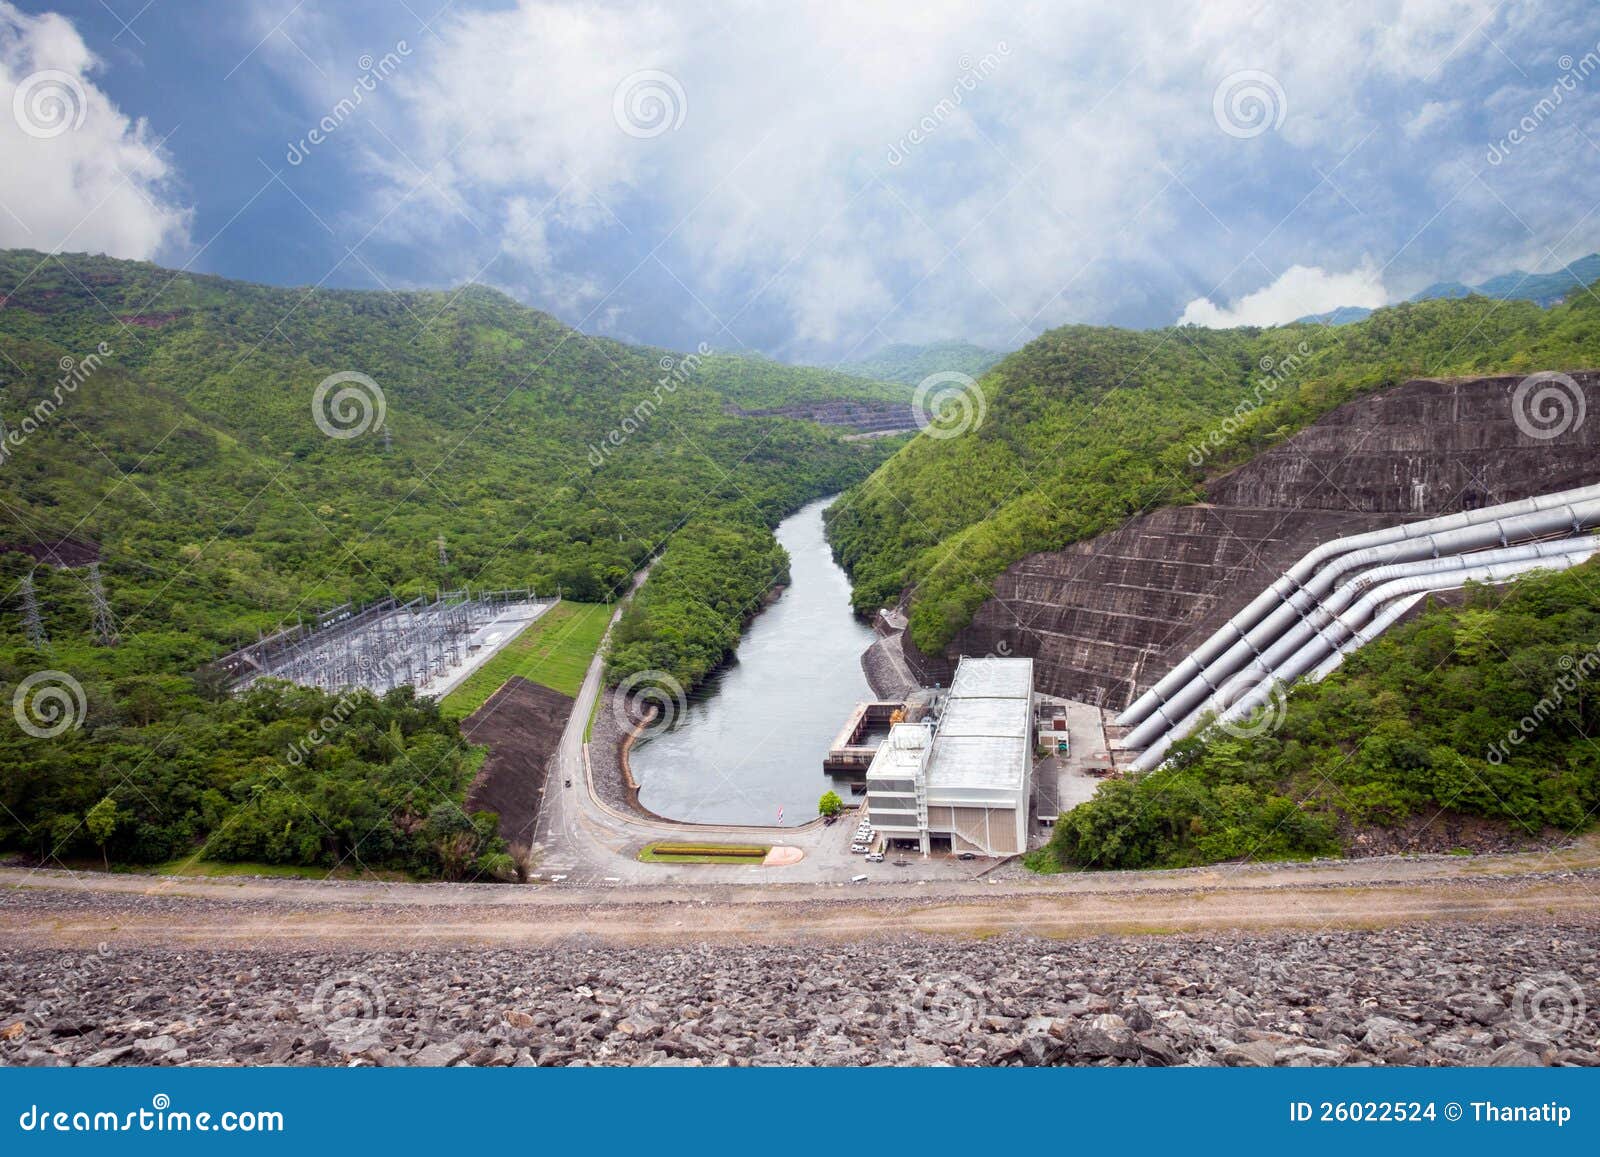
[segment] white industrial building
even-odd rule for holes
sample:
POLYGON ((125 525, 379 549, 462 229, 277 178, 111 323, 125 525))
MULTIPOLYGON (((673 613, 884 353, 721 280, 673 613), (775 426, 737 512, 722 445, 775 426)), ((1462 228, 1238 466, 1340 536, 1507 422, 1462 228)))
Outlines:
POLYGON ((1033 662, 1025 658, 962 658, 935 723, 903 723, 895 725, 877 751, 866 775, 868 807, 873 825, 886 839, 914 841, 928 855, 935 840, 948 841, 951 851, 1003 856, 1026 851, 1034 735, 1033 662))

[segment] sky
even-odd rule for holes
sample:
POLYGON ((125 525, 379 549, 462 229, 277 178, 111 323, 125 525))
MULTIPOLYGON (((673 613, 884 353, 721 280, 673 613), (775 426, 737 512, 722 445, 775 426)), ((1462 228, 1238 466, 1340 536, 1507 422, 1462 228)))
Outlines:
POLYGON ((1047 2, 569 3, 558 0, 229 0, 76 0, 0 3, 0 189, 0 246, 105 253, 268 284, 398 290, 486 283, 587 332, 685 350, 707 345, 826 365, 864 356, 885 343, 961 339, 1008 350, 1059 324, 1273 324, 1344 305, 1379 307, 1439 280, 1476 281, 1515 268, 1545 272, 1600 248, 1600 6, 1589 0, 1346 0, 1342 3, 1047 2))

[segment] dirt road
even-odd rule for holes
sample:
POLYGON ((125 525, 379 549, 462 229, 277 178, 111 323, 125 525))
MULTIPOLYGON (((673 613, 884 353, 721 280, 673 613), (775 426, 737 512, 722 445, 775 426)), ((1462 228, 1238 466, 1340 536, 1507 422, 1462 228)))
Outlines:
POLYGON ((93 945, 110 939, 120 944, 276 947, 299 945, 368 947, 593 944, 758 943, 859 940, 912 931, 979 938, 1010 931, 1065 938, 1114 933, 1158 933, 1218 930, 1365 928, 1435 921, 1600 919, 1600 838, 1592 837, 1563 852, 1468 858, 1387 859, 1306 865, 1225 867, 1175 872, 1104 873, 986 883, 949 881, 851 887, 820 885, 593 889, 142 877, 0 870, 0 945, 93 945))

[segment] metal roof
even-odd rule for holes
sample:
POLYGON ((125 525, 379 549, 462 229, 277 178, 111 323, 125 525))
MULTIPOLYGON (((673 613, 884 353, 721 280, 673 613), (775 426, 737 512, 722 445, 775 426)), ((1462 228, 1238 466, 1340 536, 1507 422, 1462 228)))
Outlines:
POLYGON ((1029 658, 985 658, 961 658, 949 692, 951 698, 973 697, 1028 698, 1033 690, 1033 660, 1029 658))
POLYGON ((923 753, 929 741, 930 730, 925 724, 901 723, 893 726, 876 752, 867 772, 867 780, 886 778, 899 780, 913 778, 919 769, 923 753))
POLYGON ((955 698, 948 700, 940 721, 939 734, 943 736, 993 736, 1017 738, 1026 734, 1029 728, 1026 700, 1003 698, 955 698), (1018 708, 1019 701, 1022 705, 1020 712, 1018 708))
POLYGON ((928 760, 927 783, 930 790, 971 788, 1020 789, 1027 783, 1032 743, 1032 660, 1016 658, 961 659, 944 706, 928 760))
POLYGON ((1020 789, 1025 781, 1030 755, 1027 739, 991 737, 941 737, 936 739, 928 762, 927 783, 930 791, 971 788, 1020 789))

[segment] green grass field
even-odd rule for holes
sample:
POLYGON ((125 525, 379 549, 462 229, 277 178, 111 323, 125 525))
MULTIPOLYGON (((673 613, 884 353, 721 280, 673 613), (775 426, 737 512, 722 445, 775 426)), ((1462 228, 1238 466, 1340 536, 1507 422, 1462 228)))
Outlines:
POLYGON ((589 665, 605 633, 612 609, 607 605, 563 602, 552 608, 441 701, 441 710, 447 718, 462 719, 472 714, 511 677, 520 676, 570 696, 576 696, 589 665))
POLYGON ((762 863, 770 849, 766 846, 750 845, 715 845, 687 844, 659 841, 645 846, 636 857, 642 862, 747 865, 762 863))

